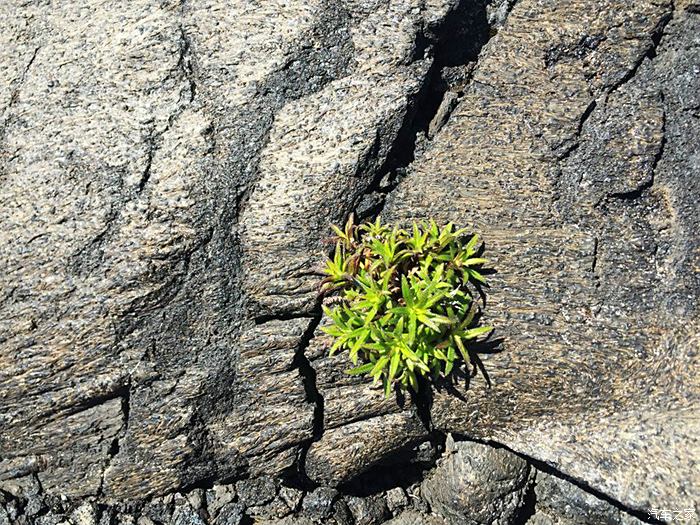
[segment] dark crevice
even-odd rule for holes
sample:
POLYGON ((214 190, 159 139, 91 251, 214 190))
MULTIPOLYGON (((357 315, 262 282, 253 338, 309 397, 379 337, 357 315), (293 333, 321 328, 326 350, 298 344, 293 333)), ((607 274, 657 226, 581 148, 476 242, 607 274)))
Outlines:
POLYGON ((67 417, 99 406, 116 399, 123 399, 125 395, 128 396, 128 392, 129 386, 128 385, 121 386, 110 392, 100 395, 95 396, 80 402, 72 406, 65 411, 60 413, 62 417, 67 417))
POLYGON ((599 241, 598 237, 595 237, 594 240, 592 256, 591 268, 591 272, 594 273, 596 268, 598 256, 599 241))
POLYGON ((153 134, 149 134, 145 140, 147 147, 146 164, 139 181, 138 188, 138 193, 141 193, 150 179, 151 175, 151 168, 155 153, 156 146, 155 143, 155 137, 153 134))
POLYGON ((274 321, 284 321, 296 319, 302 319, 306 318, 311 320, 315 320, 318 318, 316 316, 312 317, 307 313, 284 312, 282 313, 275 313, 259 315, 253 318, 256 325, 260 325, 266 323, 274 321))
POLYGON ((648 513, 628 506, 610 496, 591 486, 586 482, 573 477, 559 470, 552 465, 546 462, 516 451, 505 445, 496 441, 480 439, 472 436, 463 435, 459 435, 459 440, 471 441, 483 444, 499 449, 504 449, 528 462, 531 466, 544 473, 562 480, 575 486, 585 492, 605 502, 613 507, 642 521, 654 525, 662 525, 664 522, 650 517, 648 513))
POLYGON ((301 448, 298 459, 296 471, 288 474, 287 481, 290 485, 308 488, 316 486, 314 482, 308 477, 305 471, 305 463, 307 454, 312 444, 323 436, 325 423, 324 414, 324 399, 317 387, 317 379, 316 372, 305 353, 322 318, 320 312, 311 321, 302 337, 293 361, 293 367, 299 371, 306 396, 306 401, 314 406, 314 410, 312 430, 312 438, 301 448))
POLYGON ((33 52, 23 71, 19 81, 17 87, 13 92, 10 98, 8 108, 12 106, 18 100, 21 87, 25 84, 26 78, 31 67, 35 61, 39 51, 41 47, 36 47, 33 52))
POLYGON ((181 25, 179 29, 180 30, 179 49, 179 55, 177 67, 188 81, 190 94, 189 95, 189 101, 190 103, 194 101, 196 94, 196 85, 191 53, 192 46, 191 41, 185 31, 184 27, 181 25))
POLYGON ((637 61, 631 69, 618 81, 613 84, 608 91, 608 92, 612 93, 631 80, 637 73, 639 69, 646 59, 654 59, 657 55, 657 49, 660 44, 664 34, 664 31, 668 23, 673 18, 673 10, 676 6, 673 6, 671 11, 663 15, 652 32, 651 37, 651 45, 647 50, 637 61))
POLYGON ((455 101, 447 101, 447 108, 443 108, 442 124, 446 123, 452 110, 463 93, 465 86, 471 79, 471 71, 483 47, 493 35, 487 17, 485 5, 469 0, 461 0, 438 28, 424 28, 417 34, 414 46, 414 58, 419 59, 432 53, 433 59, 422 87, 408 107, 403 123, 387 156, 356 208, 356 213, 360 221, 371 219, 381 214, 389 193, 394 190, 407 173, 426 140, 431 123, 439 112, 448 92, 456 93, 455 101), (458 82, 445 77, 455 76, 442 74, 459 68, 463 70, 458 82))
POLYGON ((556 156, 558 161, 562 162, 569 158, 580 146, 580 138, 585 124, 592 114, 598 104, 594 98, 589 104, 581 115, 576 132, 574 136, 565 140, 564 144, 554 149, 557 150, 556 156), (561 152, 557 151, 562 148, 563 148, 561 152))
POLYGON ((411 396, 416 409, 417 414, 428 433, 431 433, 434 427, 432 421, 431 412, 433 401, 433 393, 431 384, 421 376, 419 384, 420 388, 418 392, 410 391, 411 396))
POLYGON ((531 479, 527 481, 528 485, 521 505, 517 512, 513 520, 513 525, 526 525, 530 519, 536 513, 537 496, 535 490, 535 486, 536 482, 531 479))
POLYGON ((40 47, 36 47, 33 52, 32 55, 24 68, 16 87, 12 92, 7 105, 4 109, 6 116, 5 120, 0 123, 0 143, 4 142, 4 139, 9 120, 11 118, 9 112, 13 105, 19 100, 19 96, 21 89, 25 82, 29 71, 37 57, 40 47))

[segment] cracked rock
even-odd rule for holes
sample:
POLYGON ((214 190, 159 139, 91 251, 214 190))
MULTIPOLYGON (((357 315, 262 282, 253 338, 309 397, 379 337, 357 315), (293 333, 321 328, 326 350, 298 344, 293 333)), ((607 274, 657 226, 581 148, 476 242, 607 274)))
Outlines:
POLYGON ((454 444, 456 451, 440 459, 435 469, 421 485, 421 495, 430 505, 433 510, 454 525, 490 525, 497 522, 507 522, 514 517, 523 501, 528 482, 529 467, 524 460, 507 451, 472 442, 459 442, 454 444))
POLYGON ((311 492, 305 495, 302 504, 302 508, 305 514, 314 519, 318 519, 322 520, 330 517, 333 511, 333 505, 339 495, 338 491, 329 487, 320 487, 315 489, 311 492))
POLYGON ((376 496, 360 497, 346 497, 345 501, 355 521, 356 525, 377 525, 384 522, 388 516, 388 511, 386 501, 381 497, 377 495, 376 496))

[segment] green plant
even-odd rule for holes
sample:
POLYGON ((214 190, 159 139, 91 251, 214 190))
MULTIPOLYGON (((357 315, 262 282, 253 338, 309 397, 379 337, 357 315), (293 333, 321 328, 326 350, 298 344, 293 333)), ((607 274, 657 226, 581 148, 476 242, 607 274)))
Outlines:
POLYGON ((323 294, 334 293, 341 298, 333 307, 324 306, 324 311, 333 323, 322 329, 335 339, 330 351, 331 356, 339 350, 347 350, 354 366, 348 374, 372 376, 376 385, 381 380, 388 398, 394 383, 418 391, 418 375, 435 378, 448 376, 459 362, 470 363, 470 357, 465 342, 491 331, 492 327, 473 327, 476 310, 469 283, 487 283, 479 269, 487 260, 477 256, 478 235, 467 236, 464 229, 456 230, 451 223, 439 228, 434 221, 413 223, 409 231, 377 222, 356 226, 351 217, 343 230, 333 225, 336 244, 333 257, 327 261, 321 290, 323 294))

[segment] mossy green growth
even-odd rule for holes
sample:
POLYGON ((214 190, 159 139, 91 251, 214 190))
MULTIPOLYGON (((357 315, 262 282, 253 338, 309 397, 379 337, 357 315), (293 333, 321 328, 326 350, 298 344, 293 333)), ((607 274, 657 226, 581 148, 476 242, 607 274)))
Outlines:
POLYGON ((351 218, 343 230, 333 225, 336 243, 333 258, 327 261, 325 271, 327 276, 322 283, 322 293, 334 293, 340 297, 332 307, 324 306, 324 312, 334 323, 322 329, 335 339, 330 351, 331 355, 340 350, 347 350, 354 367, 348 373, 354 375, 370 375, 376 384, 382 381, 387 398, 394 383, 418 391, 420 375, 433 378, 448 376, 459 363, 471 363, 466 342, 491 331, 491 327, 475 326, 474 317, 477 310, 470 284, 486 282, 479 268, 488 261, 477 256, 479 238, 449 224, 439 227, 433 220, 414 223, 408 230, 381 224, 379 218, 373 223, 355 226, 351 218))

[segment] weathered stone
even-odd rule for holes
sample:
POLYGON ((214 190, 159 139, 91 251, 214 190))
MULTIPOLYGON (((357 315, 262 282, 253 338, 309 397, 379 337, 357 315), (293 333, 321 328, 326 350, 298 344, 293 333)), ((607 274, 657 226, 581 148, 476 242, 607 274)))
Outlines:
POLYGON ((236 496, 235 485, 214 485, 211 489, 207 489, 205 497, 206 501, 207 510, 212 519, 217 516, 221 508, 235 499, 236 496))
POLYGON ((383 523, 388 516, 388 510, 385 500, 379 496, 357 497, 349 496, 344 499, 354 519, 355 525, 377 525, 383 523))
POLYGON ((480 57, 471 83, 445 125, 410 168, 408 175, 390 195, 383 216, 389 222, 429 216, 441 222, 452 221, 482 234, 493 269, 483 321, 496 327, 494 345, 474 345, 489 381, 479 371, 466 390, 435 392, 431 419, 438 428, 494 441, 539 460, 628 506, 644 512, 651 507, 681 508, 698 492, 699 377, 698 272, 698 220, 699 170, 696 137, 700 132, 696 109, 700 78, 695 71, 699 52, 695 39, 700 18, 669 2, 605 0, 592 10, 586 2, 575 0, 551 3, 520 0, 480 57))
POLYGON ((403 488, 399 487, 394 487, 396 488, 391 489, 386 492, 385 498, 388 510, 393 514, 396 514, 405 507, 408 506, 409 502, 408 498, 403 488))
POLYGON ((451 524, 485 525, 498 521, 507 522, 513 519, 523 502, 528 483, 529 466, 524 460, 505 450, 472 442, 459 442, 455 444, 456 450, 440 459, 435 469, 421 485, 421 495, 430 505, 433 511, 444 517, 451 524))
POLYGON ((267 518, 281 518, 289 515, 292 511, 282 498, 277 494, 271 501, 262 505, 250 506, 246 508, 246 513, 250 516, 256 519, 267 518))
MULTIPOLYGON (((434 395, 432 420, 441 430, 479 436, 548 462, 568 475, 636 509, 683 506, 698 490, 698 290, 698 92, 697 2, 605 0, 594 7, 582 0, 465 2, 454 0, 271 0, 264 2, 128 2, 128 6, 85 0, 80 6, 0 1, 0 179, 0 346, 0 480, 37 476, 47 493, 125 503, 210 480, 277 474, 297 466, 317 482, 338 484, 426 437, 427 431, 410 399, 384 399, 381 391, 345 374, 344 356, 326 358, 327 342, 317 336, 301 355, 317 315, 317 274, 330 222, 338 222, 359 205, 368 214, 381 207, 386 182, 406 174, 384 212, 389 220, 433 215, 483 232, 498 273, 493 276, 486 317, 505 339, 502 353, 481 355, 494 389, 476 376, 462 399, 445 390, 434 395), (437 94, 430 81, 452 89, 432 126, 421 122, 415 152, 403 147, 422 96, 437 94), (417 158, 409 169, 397 168, 398 157, 417 158), (481 45, 498 30, 477 61, 481 45)), ((145 509, 143 516, 160 523, 192 518, 202 505, 196 502, 145 509)), ((287 504, 287 499, 248 494, 240 497, 256 512, 287 504)), ((221 500, 218 513, 241 521, 239 504, 221 500)), ((14 499, 4 507, 9 520, 27 519, 14 499)), ((40 498, 22 496, 24 509, 35 518, 40 498)), ((134 522, 134 516, 109 512, 103 523, 134 522)), ((47 522, 68 519, 52 511, 39 517, 47 522)))
POLYGON ((446 522, 439 516, 418 512, 414 510, 406 510, 396 517, 383 523, 386 525, 446 525, 446 522))
POLYGON ((313 519, 318 520, 327 519, 333 512, 333 505, 339 495, 338 491, 329 487, 319 487, 304 496, 302 504, 303 512, 313 519))
POLYGON ((239 503, 228 503, 222 507, 216 517, 213 521, 214 525, 240 525, 244 516, 244 507, 239 503))
POLYGON ((313 443, 308 452, 306 460, 306 473, 316 481, 334 485, 348 480, 364 471, 388 455, 412 443, 416 443, 427 437, 427 431, 414 410, 387 414, 382 416, 354 422, 325 431, 321 440, 313 443))
POLYGON ((316 386, 323 399, 323 422, 324 432, 320 439, 312 444, 306 456, 305 469, 308 476, 316 482, 335 486, 366 470, 391 453, 421 441, 429 435, 408 396, 386 398, 381 387, 374 387, 362 378, 344 373, 351 365, 345 356, 337 354, 331 357, 327 356, 330 344, 328 339, 318 328, 306 351, 316 374, 316 386))
POLYGON ((277 489, 274 480, 269 477, 265 476, 263 477, 245 479, 236 483, 236 489, 238 496, 238 500, 245 506, 263 505, 273 500, 277 492, 277 489))
POLYGON ((294 487, 281 486, 279 492, 280 497, 291 511, 295 511, 298 510, 304 494, 301 490, 293 488, 294 487))
POLYGON ((39 516, 36 520, 36 525, 58 525, 64 523, 65 518, 63 515, 52 512, 54 511, 50 511, 43 515, 39 516))
POLYGON ((355 525, 355 521, 351 512, 347 504, 343 499, 338 499, 334 504, 334 510, 332 518, 333 522, 337 525, 355 525))
POLYGON ((159 498, 155 498, 145 504, 141 512, 143 515, 156 522, 165 523, 169 523, 171 519, 173 511, 174 495, 169 493, 168 495, 159 498))
POLYGON ((186 494, 186 498, 192 508, 198 510, 204 508, 204 490, 200 489, 194 489, 186 494))
POLYGON ((1 505, 0 506, 0 525, 11 525, 10 517, 9 516, 5 508, 1 505))
MULTIPOLYGON (((136 525, 137 518, 131 514, 123 512, 119 512, 116 516, 115 521, 116 525, 136 525)), ((175 520, 175 513, 173 517, 172 525, 189 525, 186 519, 188 514, 184 513, 177 515, 178 521, 175 520)), ((197 523, 191 525, 201 525, 197 523)), ((177 508, 176 511, 177 514, 177 508)))
POLYGON ((280 519, 268 520, 260 521, 258 525, 319 525, 308 517, 304 516, 290 516, 280 519))
POLYGON ((432 59, 422 43, 432 38, 457 1, 398 0, 386 3, 270 0, 263 5, 215 0, 193 3, 135 1, 126 7, 89 0, 77 10, 70 6, 25 5, 14 0, 0 4, 0 63, 5 74, 0 82, 0 157, 2 210, 0 332, 4 357, 0 376, 1 408, 0 477, 11 478, 37 473, 46 491, 78 497, 97 495, 114 502, 145 498, 209 479, 277 473, 289 468, 314 432, 313 407, 305 393, 295 357, 311 317, 268 323, 278 316, 309 314, 316 301, 314 266, 320 261, 329 221, 338 221, 351 211, 380 172, 426 81, 432 59))
POLYGON ((0 481, 0 490, 11 495, 16 498, 28 499, 31 496, 37 496, 40 492, 41 488, 37 480, 34 476, 26 476, 19 478, 11 479, 4 481, 0 481))
POLYGON ((27 500, 23 510, 24 515, 29 518, 33 517, 37 515, 43 510, 45 506, 43 500, 42 496, 30 496, 27 500))
POLYGON ((175 506, 172 517, 171 522, 172 525, 206 525, 204 520, 198 511, 198 509, 193 508, 188 502, 175 506))
POLYGON ((569 482, 542 472, 537 472, 535 489, 536 499, 536 514, 527 522, 540 523, 550 523, 593 525, 615 525, 636 523, 641 524, 642 522, 620 510, 609 503, 600 499, 569 482))

